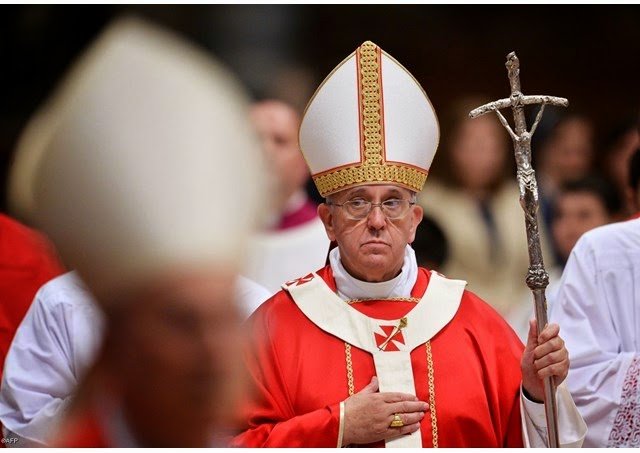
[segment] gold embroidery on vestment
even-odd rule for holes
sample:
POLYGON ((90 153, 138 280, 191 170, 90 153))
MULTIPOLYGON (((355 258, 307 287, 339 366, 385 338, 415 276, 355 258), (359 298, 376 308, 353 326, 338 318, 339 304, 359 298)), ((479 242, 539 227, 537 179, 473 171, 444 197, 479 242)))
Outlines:
MULTIPOLYGON (((425 342, 427 361, 427 375, 429 394, 429 410, 431 419, 432 435, 432 444, 433 448, 438 448, 438 432, 435 393, 434 365, 430 341, 425 342)), ((352 357, 350 344, 345 341, 345 349, 347 372, 348 395, 351 396, 355 394, 354 378, 352 357)))

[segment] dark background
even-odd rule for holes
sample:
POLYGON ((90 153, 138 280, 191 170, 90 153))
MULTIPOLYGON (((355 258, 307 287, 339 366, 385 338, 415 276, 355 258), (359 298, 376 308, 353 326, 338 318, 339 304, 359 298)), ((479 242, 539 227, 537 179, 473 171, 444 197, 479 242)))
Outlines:
POLYGON ((427 91, 437 112, 441 112, 455 98, 469 94, 481 94, 493 99, 509 96, 509 87, 504 64, 506 53, 514 49, 520 58, 522 87, 525 94, 545 94, 568 97, 571 111, 585 114, 595 122, 597 136, 601 141, 617 123, 637 113, 640 106, 640 7, 636 5, 244 5, 39 5, 4 6, 0 7, 0 83, 0 211, 5 207, 6 172, 16 140, 29 117, 46 97, 74 58, 110 20, 122 14, 132 13, 168 26, 208 49, 233 68, 256 97, 278 96, 301 108, 325 75, 364 40, 372 40, 408 68, 427 91))

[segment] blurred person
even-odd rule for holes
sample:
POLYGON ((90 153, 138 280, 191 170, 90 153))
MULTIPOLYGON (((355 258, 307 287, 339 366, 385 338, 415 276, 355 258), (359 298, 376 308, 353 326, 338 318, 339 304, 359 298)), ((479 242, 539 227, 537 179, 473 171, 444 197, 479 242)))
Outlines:
POLYGON ((273 295, 273 293, 258 283, 242 275, 238 275, 235 280, 234 289, 235 298, 238 302, 243 320, 247 318, 265 301, 273 295))
POLYGON ((539 161, 538 170, 542 178, 548 178, 548 182, 552 187, 557 188, 564 182, 577 179, 590 173, 594 156, 594 147, 593 126, 587 118, 577 115, 568 115, 563 117, 555 126, 547 139, 541 147, 537 156, 539 161))
MULTIPOLYGON (((631 217, 632 218, 638 218, 640 215, 640 196, 638 196, 640 189, 640 146, 634 153, 631 158, 629 162, 629 187, 636 195, 634 198, 634 202, 635 210, 631 217)), ((640 129, 640 123, 639 125, 639 131, 640 129)))
MULTIPOLYGON (((538 182, 540 205, 540 214, 547 230, 551 229, 555 196, 564 183, 586 177, 592 173, 595 154, 593 125, 590 120, 580 114, 570 114, 555 110, 544 116, 532 139, 534 165, 538 182)), ((559 252, 554 249, 556 260, 559 252)))
POLYGON ((43 121, 47 124, 30 143, 39 146, 21 149, 16 158, 15 177, 30 181, 33 210, 36 222, 50 235, 63 257, 85 282, 104 316, 105 338, 94 366, 90 368, 51 444, 70 447, 163 446, 209 446, 221 441, 221 433, 234 417, 234 403, 244 380, 238 359, 242 337, 239 328, 240 316, 231 285, 242 263, 246 242, 267 195, 263 183, 257 142, 247 121, 246 96, 228 72, 202 52, 170 33, 135 19, 122 19, 107 28, 73 68, 25 133, 43 121))
MULTIPOLYGON (((91 294, 75 271, 53 279, 39 289, 27 314, 18 328, 5 362, 6 375, 0 390, 0 417, 5 438, 10 439, 9 446, 41 446, 47 444, 75 394, 78 384, 94 360, 102 340, 103 328, 102 313, 94 306, 91 294)), ((242 319, 246 319, 271 293, 260 285, 243 276, 238 276, 234 288, 236 297, 240 305, 242 319)), ((23 134, 17 148, 27 148, 30 152, 18 164, 29 167, 35 162, 33 149, 38 149, 41 138, 47 136, 48 130, 56 120, 49 115, 40 115, 33 120, 28 134, 23 134)), ((28 218, 33 218, 33 187, 29 186, 28 178, 12 178, 9 203, 13 210, 28 218)))
MULTIPOLYGON (((550 307, 550 321, 561 323, 571 362, 567 385, 589 427, 585 441, 585 447, 640 447, 640 390, 637 384, 640 371, 640 350, 637 340, 640 334, 640 295, 637 288, 640 277, 640 213, 631 219, 595 228, 582 236, 573 249, 565 267, 557 294, 557 301, 550 307)), ((639 179, 640 171, 640 150, 637 150, 631 161, 629 181, 634 188, 636 201, 640 199, 639 179)))
MULTIPOLYGON (((418 202, 433 219, 440 224, 446 234, 449 245, 449 255, 442 268, 443 273, 453 278, 463 278, 469 283, 469 288, 492 305, 503 316, 509 312, 527 288, 525 282, 529 261, 524 216, 519 201, 519 188, 512 170, 514 164, 513 153, 508 135, 496 118, 485 116, 474 119, 468 118, 468 111, 483 103, 482 99, 466 98, 454 103, 443 122, 443 142, 439 160, 430 176, 430 182, 419 195, 418 202)), ((546 232, 543 226, 540 230, 545 261, 548 265, 552 263, 546 232)))
MULTIPOLYGON (((34 300, 17 330, 6 358, 0 394, 0 419, 3 429, 3 435, 8 446, 25 447, 36 447, 48 444, 74 397, 78 386, 93 363, 99 351, 104 331, 104 318, 92 295, 76 272, 72 271, 50 280, 38 290, 34 300)), ((235 286, 235 295, 242 311, 241 318, 246 319, 270 294, 263 288, 245 277, 238 276, 235 286)))
POLYGON ((0 379, 1 377, 5 359, 13 338, 18 327, 28 309, 35 294, 42 284, 64 272, 64 268, 53 246, 43 234, 25 225, 4 213, 0 213, 0 379))
POLYGON ((286 103, 276 100, 263 100, 252 105, 251 112, 251 120, 258 132, 267 164, 271 173, 276 177, 277 195, 275 214, 272 227, 254 237, 249 245, 250 253, 247 269, 247 276, 264 286, 272 293, 278 291, 283 283, 298 276, 301 270, 313 271, 324 264, 329 248, 329 243, 322 223, 317 213, 317 206, 308 196, 305 190, 305 185, 310 175, 306 164, 298 146, 298 130, 300 118, 297 112, 286 103))
POLYGON ((640 126, 638 126, 639 119, 635 116, 621 122, 611 130, 605 140, 603 147, 605 151, 600 163, 604 175, 616 186, 621 198, 623 199, 623 208, 619 216, 618 220, 622 220, 640 210, 640 205, 637 204, 636 193, 630 188, 629 171, 630 159, 634 152, 640 145, 640 126))
POLYGON ((563 185, 555 198, 554 217, 552 225, 552 231, 553 241, 561 259, 559 265, 560 273, 578 239, 586 232, 594 228, 611 222, 619 211, 621 204, 616 192, 606 181, 595 176, 591 176, 568 182, 563 185))
POLYGON ((309 172, 305 162, 299 150, 297 133, 300 122, 300 118, 296 110, 284 102, 272 99, 258 101, 252 105, 250 112, 251 121, 258 133, 267 164, 272 172, 277 175, 277 204, 284 207, 277 221, 277 228, 285 228, 296 225, 317 217, 316 207, 300 194, 301 189, 309 178, 309 172), (294 204, 293 209, 287 204, 294 204))
MULTIPOLYGON (((545 292, 548 307, 552 306, 556 299, 560 280, 564 266, 573 248, 580 237, 589 230, 604 225, 613 221, 620 208, 620 201, 614 188, 603 179, 593 176, 565 183, 560 189, 555 198, 554 215, 552 226, 552 237, 559 254, 559 261, 555 266, 548 268, 549 284, 545 292)), ((506 319, 523 341, 527 339, 529 320, 535 317, 531 292, 527 290, 520 299, 520 306, 516 306, 506 315, 506 319)))
POLYGON ((447 259, 449 247, 445 233, 439 225, 428 215, 424 214, 422 220, 417 226, 415 238, 411 245, 416 254, 416 259, 419 267, 423 267, 430 270, 441 271, 443 266, 447 259))
POLYGON ((40 447, 46 445, 55 431, 64 411, 69 404, 78 384, 91 366, 100 347, 103 330, 103 316, 90 292, 74 270, 53 279, 41 287, 18 329, 7 356, 0 394, 0 419, 3 429, 3 437, 10 440, 5 445, 17 447, 40 447))
MULTIPOLYGON (((556 326, 547 326, 539 337, 532 333, 526 348, 494 310, 472 293, 464 290, 464 281, 448 279, 418 266, 411 244, 424 211, 416 203, 416 195, 422 188, 439 140, 438 122, 430 102, 420 85, 399 63, 371 42, 365 42, 331 72, 311 99, 300 127, 301 147, 319 191, 327 201, 318 208, 329 238, 338 242, 330 254, 328 266, 290 282, 251 316, 248 323, 252 340, 245 354, 256 393, 248 396, 246 429, 232 442, 235 447, 336 447, 351 446, 424 447, 544 445, 545 427, 541 391, 541 376, 554 375, 560 384, 569 367, 556 326)), ((586 429, 565 388, 558 388, 561 440, 563 446, 579 445, 586 429)))

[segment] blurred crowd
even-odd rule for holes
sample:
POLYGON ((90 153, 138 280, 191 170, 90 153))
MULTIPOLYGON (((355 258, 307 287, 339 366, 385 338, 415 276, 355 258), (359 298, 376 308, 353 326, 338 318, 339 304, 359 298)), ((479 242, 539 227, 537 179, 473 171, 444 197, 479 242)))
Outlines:
MULTIPOLYGON (((198 231, 168 219, 171 229, 192 236, 193 244, 168 245, 171 232, 152 226, 164 218, 153 209, 138 215, 155 237, 143 246, 144 266, 125 254, 139 231, 108 220, 108 210, 99 215, 91 206, 64 207, 57 222, 25 224, 36 217, 31 202, 38 196, 48 204, 56 195, 23 180, 14 180, 8 204, 19 219, 0 213, 0 365, 4 366, 0 396, 0 419, 6 446, 86 445, 93 428, 78 431, 78 425, 109 413, 109 429, 132 447, 118 408, 106 401, 97 409, 90 392, 96 388, 116 389, 132 400, 132 413, 146 414, 157 407, 156 418, 169 417, 166 423, 134 425, 147 445, 225 444, 227 413, 207 413, 205 402, 235 397, 242 373, 193 365, 207 360, 208 348, 231 361, 238 348, 220 354, 220 344, 228 344, 237 333, 221 328, 244 320, 285 283, 324 266, 332 247, 317 213, 318 195, 309 183, 310 174, 297 142, 302 112, 278 99, 254 99, 243 120, 256 136, 255 153, 242 162, 263 162, 267 179, 263 184, 219 170, 220 184, 207 192, 218 214, 233 219, 255 200, 238 188, 243 185, 263 194, 260 200, 268 211, 254 232, 239 237, 227 260, 210 265, 219 278, 208 286, 191 271, 190 264, 207 262, 208 257, 198 252, 210 244, 197 242, 198 231), (157 299, 157 311, 126 310, 111 301, 99 301, 100 311, 95 310, 95 298, 105 300, 105 285, 137 273, 143 266, 145 284, 169 269, 177 269, 181 279, 173 288, 163 284, 142 286, 113 286, 125 298, 157 299), (233 280, 233 295, 239 302, 239 313, 202 309, 201 301, 233 280), (218 333, 204 340, 199 356, 185 357, 178 347, 204 328, 218 333), (189 380, 190 390, 183 390, 180 372, 156 379, 133 372, 139 360, 158 372, 180 368, 189 380), (123 254, 117 256, 84 244, 69 246, 81 234, 95 234, 123 254), (170 301, 187 290, 195 311, 177 310, 170 301), (76 229, 63 216, 76 210, 91 220, 76 229), (92 269, 96 260, 104 267, 123 265, 123 271, 107 277, 92 269), (174 341, 175 349, 161 352, 150 342, 164 337, 174 341), (222 427, 211 439, 191 427, 199 422, 207 427, 222 427), (152 402, 163 392, 173 410, 170 416, 152 402), (237 273, 215 271, 222 265, 235 269, 240 256, 245 260, 237 273), (89 281, 83 282, 74 269, 85 262, 89 281), (134 353, 123 353, 130 343, 141 347, 134 353), (56 438, 62 423, 68 431, 56 438), (200 382, 207 379, 216 384, 211 388, 200 382), (170 430, 174 437, 158 442, 170 430), (78 389, 83 397, 71 404, 78 389), (54 249, 62 242, 61 258, 54 249), (190 423, 179 424, 182 416, 190 423)), ((413 245, 419 266, 468 282, 467 288, 491 304, 525 342, 533 312, 532 294, 525 284, 529 258, 511 139, 493 114, 470 120, 469 111, 491 100, 478 95, 451 100, 445 111, 439 112, 441 135, 439 149, 423 191, 416 198, 425 211, 413 245)), ((613 130, 597 134, 588 112, 576 112, 570 107, 564 110, 548 108, 533 138, 533 158, 540 198, 539 220, 545 266, 551 276, 546 299, 553 306, 563 269, 576 243, 586 231, 637 215, 640 165, 640 116, 622 118, 613 130)), ((87 102, 86 111, 70 102, 78 111, 65 124, 40 116, 38 138, 20 146, 43 147, 42 153, 62 153, 61 148, 79 146, 76 134, 96 125, 82 120, 95 114, 91 102, 109 102, 107 91, 87 102)), ((177 102, 174 114, 155 118, 160 126, 171 124, 178 116, 195 114, 177 102)), ((105 156, 90 175, 99 181, 103 171, 122 171, 105 156)), ((146 142, 143 135, 119 138, 119 145, 156 146, 161 142, 146 142)), ((164 138, 190 151, 196 144, 170 135, 164 138)), ((241 229, 229 219, 225 235, 241 234, 241 229)), ((131 188, 145 185, 159 190, 144 174, 131 188)), ((59 197, 77 203, 71 196, 80 186, 71 186, 59 197)), ((91 163, 66 161, 67 168, 86 169, 91 163)), ((189 207, 182 206, 166 218, 189 215, 189 207)), ((207 187, 201 180, 185 177, 185 185, 207 187)), ((116 172, 125 192, 127 179, 138 177, 116 172)), ((215 132, 224 135, 230 125, 218 125, 215 132)), ((528 114, 530 124, 538 111, 534 107, 528 114)), ((193 171, 204 162, 193 158, 193 171)), ((184 134, 199 134, 185 125, 184 134)), ((124 192, 118 202, 127 203, 124 192)))
MULTIPOLYGON (((494 306, 525 341, 528 329, 527 321, 532 314, 532 299, 524 279, 529 263, 523 210, 520 205, 513 146, 507 132, 496 118, 488 115, 471 120, 467 113, 489 100, 474 96, 451 101, 451 110, 442 114, 442 142, 427 183, 419 199, 429 217, 442 229, 448 252, 439 269, 446 275, 467 280, 470 288, 494 306)), ((587 112, 577 113, 569 111, 548 109, 533 137, 532 158, 538 183, 539 199, 539 220, 544 262, 551 276, 547 299, 551 303, 565 263, 573 247, 582 234, 596 227, 629 218, 638 211, 636 192, 630 178, 632 157, 640 148, 639 117, 621 118, 618 125, 598 139, 587 112)), ((529 112, 529 125, 533 122, 538 109, 529 112)))

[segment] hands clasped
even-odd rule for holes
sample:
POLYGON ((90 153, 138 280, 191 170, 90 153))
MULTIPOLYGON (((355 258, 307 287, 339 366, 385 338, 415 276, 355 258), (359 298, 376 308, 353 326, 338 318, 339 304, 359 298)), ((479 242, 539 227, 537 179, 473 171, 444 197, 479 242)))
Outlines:
POLYGON ((394 392, 378 393, 378 379, 374 376, 369 384, 359 392, 345 400, 343 446, 351 444, 367 444, 396 437, 418 431, 420 423, 429 407, 427 403, 418 400, 416 396, 410 394, 394 392), (403 427, 390 427, 396 413, 402 421, 403 427))

